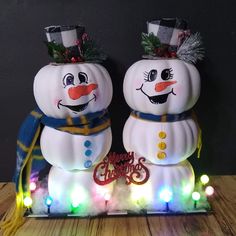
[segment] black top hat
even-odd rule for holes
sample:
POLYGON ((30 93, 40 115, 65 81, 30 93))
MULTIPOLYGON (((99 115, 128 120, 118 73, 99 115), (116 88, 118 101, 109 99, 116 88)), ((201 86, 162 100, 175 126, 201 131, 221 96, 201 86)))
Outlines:
POLYGON ((202 46, 201 38, 199 33, 193 34, 191 35, 187 22, 185 20, 177 18, 163 18, 158 20, 154 20, 147 23, 148 34, 142 33, 142 44, 146 53, 149 54, 144 56, 146 58, 150 58, 150 59, 163 57, 168 58, 178 58, 190 62, 194 63, 198 60, 202 59, 204 52, 202 46))
POLYGON ((159 39, 161 43, 169 46, 173 49, 178 47, 183 42, 183 38, 185 38, 190 35, 190 31, 187 27, 187 22, 184 20, 177 18, 163 18, 163 19, 151 21, 152 22, 147 22, 148 33, 152 33, 159 38, 159 39))

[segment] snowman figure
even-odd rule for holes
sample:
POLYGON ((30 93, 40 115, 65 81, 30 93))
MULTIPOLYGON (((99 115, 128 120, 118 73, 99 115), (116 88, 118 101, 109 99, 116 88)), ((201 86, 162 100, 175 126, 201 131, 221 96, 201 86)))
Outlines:
POLYGON ((123 143, 126 151, 135 153, 137 157, 145 157, 148 163, 146 165, 150 171, 150 176, 149 180, 146 184, 138 186, 131 186, 131 195, 146 199, 146 208, 150 210, 155 209, 164 209, 165 206, 161 200, 164 191, 173 196, 172 203, 173 210, 183 210, 184 204, 182 199, 188 199, 194 188, 194 173, 190 163, 186 159, 191 156, 198 146, 199 136, 199 127, 190 110, 194 105, 198 99, 200 92, 200 76, 194 65, 187 60, 196 48, 189 50, 189 57, 186 57, 186 49, 190 41, 196 39, 191 36, 190 37, 186 22, 176 18, 173 19, 169 18, 154 21, 148 23, 148 34, 143 34, 143 45, 148 56, 144 59, 133 64, 126 73, 124 80, 123 88, 124 94, 127 104, 131 107, 132 111, 124 127, 123 134, 123 143))
POLYGON ((48 193, 53 200, 52 211, 65 212, 70 212, 72 208, 80 207, 79 211, 85 214, 94 214, 98 211, 105 211, 104 206, 104 195, 112 193, 112 184, 102 187, 97 185, 93 180, 93 168, 95 164, 106 156, 110 149, 112 138, 109 115, 106 109, 110 103, 112 98, 112 86, 111 79, 106 69, 97 63, 92 62, 92 58, 86 58, 83 45, 88 43, 88 37, 84 32, 84 28, 76 26, 51 26, 46 28, 49 50, 52 51, 55 60, 61 63, 52 63, 43 67, 37 74, 34 81, 34 95, 38 106, 45 115, 46 119, 42 118, 43 128, 40 139, 40 145, 43 157, 52 165, 48 177, 48 193), (63 45, 63 51, 56 51, 59 45, 63 45))

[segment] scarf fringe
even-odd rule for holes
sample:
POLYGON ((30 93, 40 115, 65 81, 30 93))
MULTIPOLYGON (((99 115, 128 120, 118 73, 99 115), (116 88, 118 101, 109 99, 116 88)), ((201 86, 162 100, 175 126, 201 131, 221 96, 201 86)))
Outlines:
POLYGON ((198 149, 197 154, 197 158, 200 158, 200 156, 202 148, 202 131, 200 127, 199 126, 198 124, 198 140, 197 147, 198 149))
POLYGON ((198 151, 197 152, 197 158, 200 158, 200 156, 202 148, 202 131, 199 124, 196 113, 194 112, 196 111, 192 111, 192 116, 197 125, 198 130, 198 134, 197 147, 198 151))
POLYGON ((0 223, 0 228, 3 234, 3 236, 11 236, 15 235, 16 232, 19 227, 23 225, 25 221, 24 216, 24 212, 25 212, 23 204, 23 197, 22 193, 18 193, 16 196, 16 201, 12 203, 12 204, 1 220, 0 223))

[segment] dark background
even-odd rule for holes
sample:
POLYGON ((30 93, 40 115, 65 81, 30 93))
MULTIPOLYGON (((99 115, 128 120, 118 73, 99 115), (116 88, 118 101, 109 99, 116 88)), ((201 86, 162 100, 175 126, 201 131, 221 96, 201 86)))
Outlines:
POLYGON ((140 38, 141 32, 146 32, 146 21, 163 17, 179 17, 188 20, 192 31, 200 31, 203 38, 206 50, 206 57, 204 62, 197 65, 202 77, 202 87, 201 96, 195 108, 203 131, 203 148, 201 158, 197 159, 196 154, 189 158, 197 173, 205 172, 209 174, 236 174, 236 141, 235 137, 236 123, 236 111, 235 107, 236 95, 236 66, 235 62, 236 46, 236 22, 234 0, 223 1, 209 0, 197 0, 193 1, 187 0, 178 1, 174 0, 153 0, 149 1, 139 0, 101 0, 97 1, 79 0, 49 0, 9 0, 0 2, 0 106, 1 113, 0 120, 0 181, 10 181, 15 167, 15 150, 16 136, 21 123, 25 117, 35 106, 32 88, 34 77, 38 70, 50 61, 43 40, 45 40, 43 29, 47 25, 66 24, 81 24, 86 26, 87 31, 102 47, 109 56, 106 66, 113 80, 114 94, 112 102, 109 108, 112 119, 113 141, 112 151, 123 152, 122 137, 123 126, 129 114, 129 108, 123 99, 122 85, 125 72, 131 64, 140 59, 143 51, 140 45, 140 38))

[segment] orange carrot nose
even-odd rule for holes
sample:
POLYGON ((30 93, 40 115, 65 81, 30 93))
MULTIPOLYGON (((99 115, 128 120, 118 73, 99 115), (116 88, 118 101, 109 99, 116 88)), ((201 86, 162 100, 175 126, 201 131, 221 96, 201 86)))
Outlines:
POLYGON ((69 88, 68 93, 70 98, 74 100, 78 99, 82 96, 84 96, 88 95, 99 86, 96 84, 90 84, 88 85, 80 85, 76 87, 73 87, 69 88))
POLYGON ((167 81, 165 82, 160 82, 155 85, 155 90, 156 92, 160 92, 164 90, 169 86, 173 84, 177 83, 177 81, 167 81))

